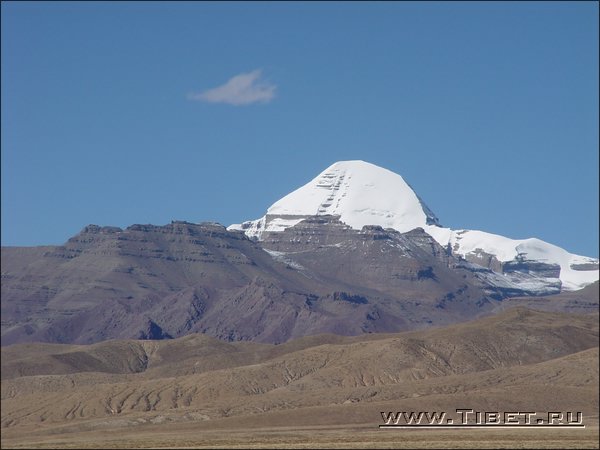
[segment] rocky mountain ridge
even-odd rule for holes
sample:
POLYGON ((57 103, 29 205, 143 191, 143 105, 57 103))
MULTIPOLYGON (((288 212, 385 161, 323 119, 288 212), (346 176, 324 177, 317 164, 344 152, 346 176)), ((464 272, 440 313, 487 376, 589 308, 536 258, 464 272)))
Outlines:
POLYGON ((266 233, 262 241, 252 240, 243 233, 212 223, 195 224, 177 221, 164 226, 134 225, 127 228, 88 226, 62 246, 23 248, 2 247, 2 345, 24 342, 92 343, 114 338, 153 339, 173 338, 196 332, 231 341, 242 340, 277 343, 302 336, 324 333, 351 335, 376 332, 393 332, 459 322, 494 312, 505 298, 530 293, 489 269, 469 262, 450 253, 420 228, 404 233, 373 225, 356 231, 333 216, 313 216, 282 232, 266 233))

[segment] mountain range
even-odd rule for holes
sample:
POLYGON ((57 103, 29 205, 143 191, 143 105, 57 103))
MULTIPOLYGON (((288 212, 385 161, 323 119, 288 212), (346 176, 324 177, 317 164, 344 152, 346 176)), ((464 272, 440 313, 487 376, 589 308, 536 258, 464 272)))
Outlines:
POLYGON ((327 333, 346 335, 404 331, 464 321, 501 310, 510 298, 557 298, 543 305, 555 311, 598 311, 598 299, 589 293, 598 279, 598 260, 573 254, 536 238, 516 240, 480 231, 444 229, 439 220, 400 175, 362 161, 344 161, 333 164, 314 179, 272 205, 262 218, 226 227, 219 224, 175 221, 167 225, 133 225, 126 228, 89 225, 62 246, 2 247, 2 345, 33 341, 86 344, 112 339, 168 339, 199 332, 225 340, 279 343, 303 336, 327 333))

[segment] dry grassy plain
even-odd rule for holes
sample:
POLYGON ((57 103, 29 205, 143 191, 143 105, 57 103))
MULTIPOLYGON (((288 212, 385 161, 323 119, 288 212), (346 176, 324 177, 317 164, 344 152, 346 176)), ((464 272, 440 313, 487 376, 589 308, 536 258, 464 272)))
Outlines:
POLYGON ((381 430, 368 427, 323 426, 319 427, 238 428, 233 419, 229 429, 198 430, 195 426, 180 427, 151 425, 138 430, 124 429, 119 430, 58 433, 37 430, 21 431, 19 436, 9 433, 1 448, 196 448, 391 448, 400 449, 421 448, 425 449, 440 448, 463 448, 467 449, 504 448, 508 449, 525 448, 598 448, 599 433, 597 425, 588 426, 582 430, 478 430, 381 430))
POLYGON ((89 346, 25 344, 2 348, 2 448, 436 448, 598 448, 598 316, 542 312, 519 308, 460 325, 414 332, 353 337, 314 336, 279 345, 223 342, 197 334, 170 341, 109 341, 89 346), (477 411, 582 411, 586 429, 380 429, 382 411, 454 411, 458 408, 471 408, 477 411))

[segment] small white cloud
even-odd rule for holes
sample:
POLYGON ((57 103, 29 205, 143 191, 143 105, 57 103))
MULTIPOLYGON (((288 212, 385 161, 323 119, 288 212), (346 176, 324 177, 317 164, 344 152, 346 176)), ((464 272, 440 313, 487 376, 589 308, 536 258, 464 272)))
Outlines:
POLYGON ((246 105, 258 102, 263 103, 268 103, 275 97, 275 93, 277 86, 261 79, 262 71, 258 69, 248 73, 243 73, 235 76, 230 79, 224 84, 215 88, 207 90, 201 93, 192 93, 188 95, 188 99, 208 102, 213 103, 225 103, 238 106, 241 105, 246 105))

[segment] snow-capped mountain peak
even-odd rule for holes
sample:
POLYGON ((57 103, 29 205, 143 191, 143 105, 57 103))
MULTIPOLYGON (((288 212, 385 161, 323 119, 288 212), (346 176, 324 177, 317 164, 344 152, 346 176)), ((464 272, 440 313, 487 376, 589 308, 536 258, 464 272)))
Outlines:
POLYGON ((378 225, 384 228, 391 228, 404 232, 420 227, 438 224, 438 220, 435 216, 400 175, 365 161, 342 161, 334 163, 305 185, 287 195, 273 204, 263 218, 238 225, 232 225, 229 229, 240 229, 245 231, 247 235, 259 238, 264 231, 279 231, 294 225, 307 217, 317 215, 332 215, 339 216, 341 221, 356 229, 360 229, 365 225, 378 225))
POLYGON ((329 215, 338 216, 340 221, 359 231, 364 225, 374 225, 406 232, 421 227, 445 248, 449 248, 453 254, 495 270, 517 284, 532 286, 530 292, 543 292, 544 287, 558 285, 567 290, 578 289, 599 280, 598 259, 571 254, 563 249, 538 239, 515 239, 475 230, 454 230, 440 226, 437 218, 400 175, 365 161, 356 160, 335 162, 311 181, 274 203, 263 218, 229 226, 228 230, 242 230, 250 237, 260 240, 264 232, 278 232, 292 227, 310 216, 329 215))

